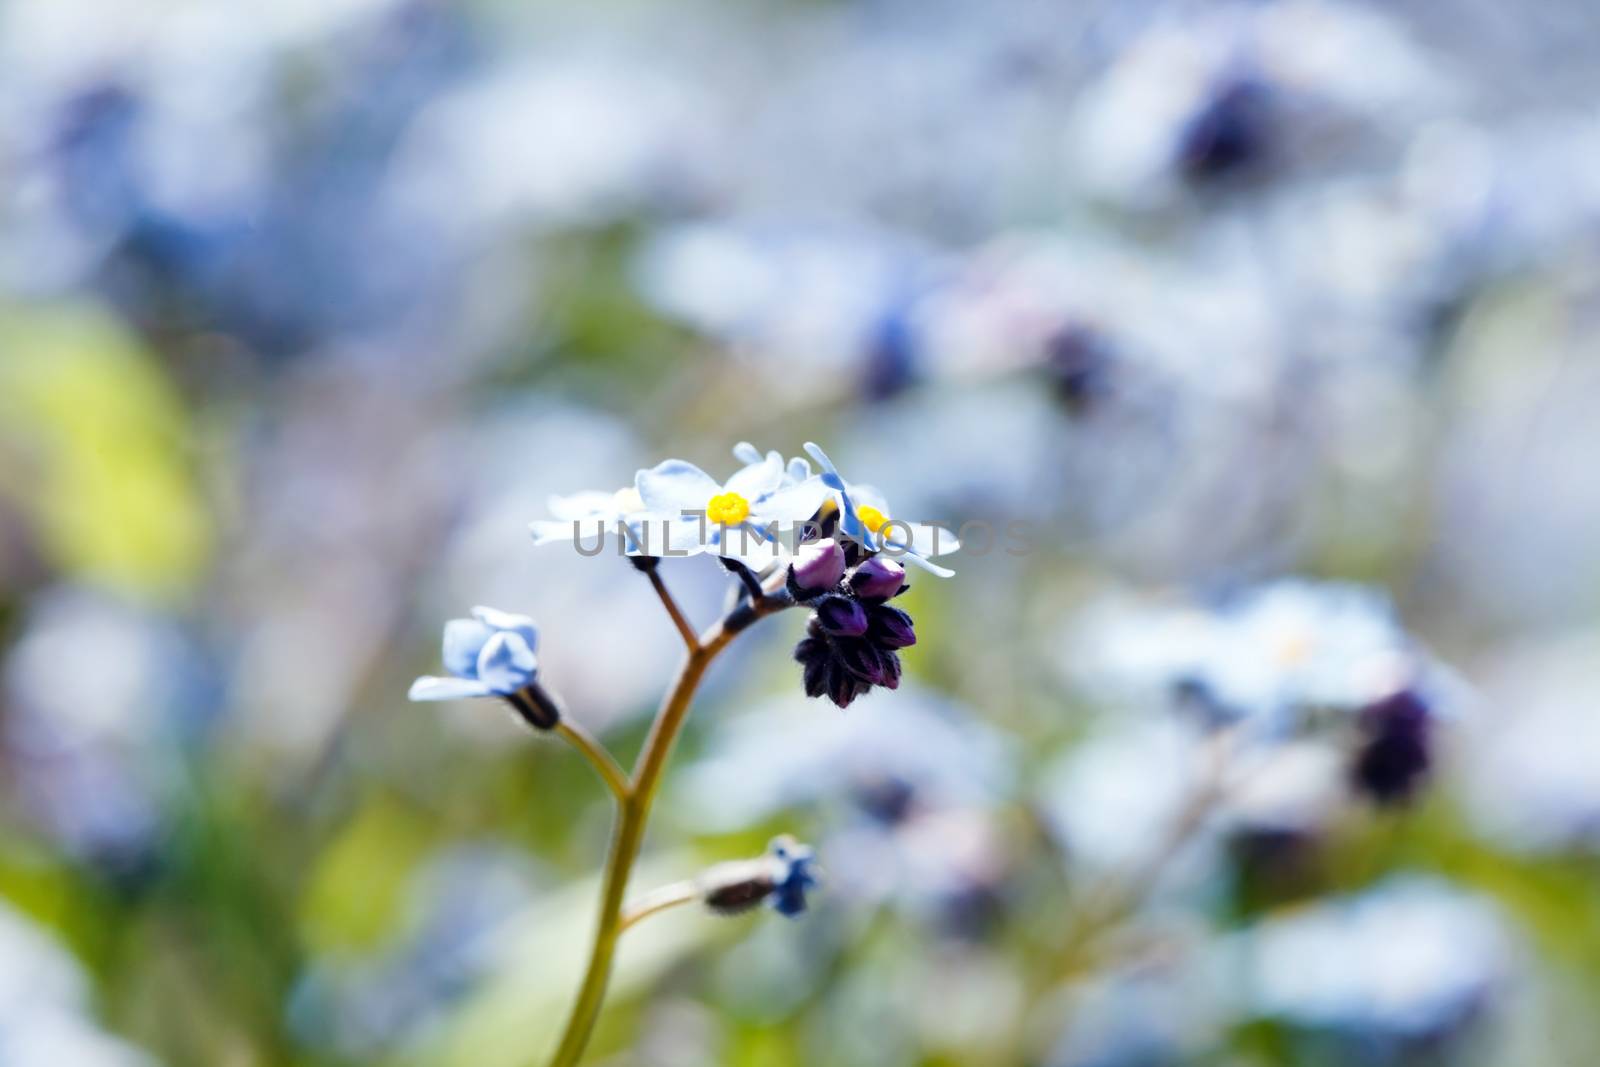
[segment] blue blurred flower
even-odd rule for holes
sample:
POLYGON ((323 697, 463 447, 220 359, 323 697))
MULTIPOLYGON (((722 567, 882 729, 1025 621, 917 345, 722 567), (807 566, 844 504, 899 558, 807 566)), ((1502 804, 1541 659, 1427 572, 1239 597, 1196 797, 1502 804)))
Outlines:
POLYGON ((805 911, 807 905, 806 894, 818 885, 814 850, 785 834, 769 843, 768 855, 774 862, 774 887, 768 904, 779 913, 792 919, 805 911))
POLYGON ((471 618, 451 620, 444 629, 441 660, 454 677, 422 676, 415 680, 408 694, 412 701, 433 701, 515 693, 533 681, 537 672, 537 631, 531 618, 480 606, 472 609, 471 618))

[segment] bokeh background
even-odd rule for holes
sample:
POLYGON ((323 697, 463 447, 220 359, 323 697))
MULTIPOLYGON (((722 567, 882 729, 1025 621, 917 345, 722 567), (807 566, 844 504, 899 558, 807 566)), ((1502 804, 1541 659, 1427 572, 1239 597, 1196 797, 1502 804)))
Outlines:
MULTIPOLYGON (((567 748, 529 736, 498 704, 408 705, 409 679, 436 668, 438 625, 477 602, 530 613, 541 623, 543 676, 617 750, 631 756, 678 654, 675 635, 631 567, 529 542, 549 493, 614 487, 669 454, 727 475, 736 440, 795 454, 808 438, 919 517, 1031 524, 1031 552, 967 551, 906 597, 920 628, 903 687, 840 711, 799 694, 795 614, 771 619, 716 668, 680 750, 638 884, 681 878, 788 830, 818 845, 829 888, 802 921, 669 914, 630 936, 593 1062, 654 1067, 1593 1064, 1600 1045, 1600 66, 1600 10, 1582 0, 1240 3, 869 0, 590 2, 3 0, 0 37, 0 1065, 527 1065, 546 1047, 576 984, 608 822, 606 796, 567 748), (1174 733, 1167 623, 1284 576, 1362 584, 1393 610, 1447 682, 1427 786, 1398 805, 1303 790, 1325 764, 1292 764, 1283 791, 1196 831, 1131 894, 1106 946, 1084 952, 1084 910, 1165 846, 1173 785, 1204 738, 1174 733)), ((727 578, 705 559, 666 563, 667 577, 702 622, 716 613, 727 578)))

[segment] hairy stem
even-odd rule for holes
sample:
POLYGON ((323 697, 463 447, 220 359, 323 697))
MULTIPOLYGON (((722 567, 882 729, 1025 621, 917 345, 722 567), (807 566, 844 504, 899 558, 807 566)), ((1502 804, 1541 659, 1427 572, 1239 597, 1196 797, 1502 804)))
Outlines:
POLYGON ((765 595, 751 603, 743 605, 693 641, 677 676, 663 700, 635 767, 631 787, 619 801, 603 877, 599 919, 587 969, 550 1067, 576 1067, 585 1051, 604 1000, 620 935, 624 929, 623 910, 629 878, 641 846, 649 815, 674 743, 691 707, 693 698, 709 664, 755 619, 790 605, 788 600, 765 595))

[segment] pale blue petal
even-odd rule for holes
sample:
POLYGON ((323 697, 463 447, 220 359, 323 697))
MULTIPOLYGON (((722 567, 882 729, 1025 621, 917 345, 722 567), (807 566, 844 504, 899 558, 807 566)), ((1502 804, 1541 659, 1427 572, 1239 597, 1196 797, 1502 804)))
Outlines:
POLYGON ((733 456, 740 462, 747 465, 760 463, 764 460, 761 452, 751 443, 747 441, 741 441, 733 447, 733 456))
POLYGON ((700 468, 685 461, 673 459, 637 473, 635 484, 647 508, 652 511, 676 517, 686 511, 704 511, 711 499, 723 491, 722 487, 700 468))
POLYGON ((768 537, 765 532, 748 523, 727 530, 712 550, 719 556, 735 560, 758 572, 770 564, 788 559, 789 554, 782 538, 775 540, 768 537))
POLYGON ((584 523, 577 520, 555 519, 557 520, 536 520, 528 525, 536 546, 561 542, 571 543, 575 536, 582 536, 584 546, 593 545, 592 537, 595 531, 595 522, 584 523))
POLYGON ((953 554, 960 550, 962 544, 956 534, 946 527, 931 523, 911 523, 913 543, 916 550, 923 555, 934 556, 953 554))
POLYGON ((534 653, 518 632, 502 631, 493 635, 482 649, 477 665, 477 678, 494 693, 509 694, 526 685, 535 675, 537 663, 534 653))
POLYGON ((455 676, 474 679, 478 657, 485 643, 491 638, 495 631, 491 626, 477 619, 456 619, 448 622, 443 630, 442 661, 445 669, 455 676))
POLYGON ((751 501, 777 488, 783 479, 785 471, 781 455, 773 452, 760 462, 742 468, 728 480, 725 489, 743 496, 747 501, 751 501))
POLYGON ((774 520, 784 523, 800 522, 810 519, 830 495, 830 491, 820 478, 810 478, 803 482, 786 488, 778 489, 757 500, 752 506, 752 521, 764 526, 774 520))
POLYGON ((616 510, 616 494, 600 491, 583 491, 565 496, 555 495, 548 498, 547 509, 555 519, 573 520, 611 513, 616 510))
MULTIPOLYGON (((669 519, 666 529, 666 544, 673 555, 694 555, 706 551, 708 543, 714 538, 717 528, 708 521, 693 517, 669 519)), ((652 538, 659 541, 662 532, 659 527, 652 532, 652 538)))
POLYGON ((786 472, 788 480, 797 483, 805 481, 812 476, 812 469, 810 463, 805 459, 798 456, 789 461, 786 472))
POLYGON ((533 620, 525 615, 506 612, 490 607, 478 606, 471 609, 472 616, 497 631, 506 631, 518 634, 531 652, 537 649, 537 631, 533 620))
POLYGON ((493 695, 491 689, 482 682, 470 679, 423 676, 416 679, 409 690, 408 696, 411 701, 441 701, 493 695))
POLYGON ((899 552, 911 552, 924 556, 950 555, 960 549, 959 539, 947 527, 926 523, 906 523, 896 520, 880 530, 880 539, 884 547, 899 552))
POLYGON ((859 483, 850 483, 848 490, 853 503, 857 508, 866 507, 871 507, 891 518, 895 517, 886 497, 879 489, 872 485, 859 483))
POLYGON ((941 566, 930 561, 924 557, 913 552, 907 552, 889 557, 905 565, 915 566, 941 578, 951 577, 956 573, 952 570, 941 566))
POLYGON ((834 489, 843 491, 845 487, 843 480, 832 462, 819 446, 812 442, 805 442, 804 447, 805 451, 813 457, 821 467, 823 472, 821 476, 824 482, 834 489))
POLYGON ((830 488, 836 491, 841 509, 840 529, 844 536, 861 544, 869 549, 875 548, 875 543, 871 535, 862 525, 858 517, 847 486, 834 465, 823 450, 813 442, 806 442, 804 448, 822 467, 821 481, 830 488))

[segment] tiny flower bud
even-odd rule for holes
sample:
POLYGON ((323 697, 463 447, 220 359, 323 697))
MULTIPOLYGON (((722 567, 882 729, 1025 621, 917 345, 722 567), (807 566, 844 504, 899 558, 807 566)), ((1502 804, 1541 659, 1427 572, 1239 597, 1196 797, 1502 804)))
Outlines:
POLYGON ((828 539, 801 546, 789 570, 788 583, 792 594, 799 600, 835 588, 842 579, 846 565, 844 550, 835 541, 828 539))
POLYGON ((900 682, 902 669, 899 657, 894 651, 879 649, 879 655, 883 669, 883 680, 878 683, 884 687, 892 690, 897 689, 900 682))
POLYGON ((847 708, 857 696, 865 692, 868 687, 837 661, 833 660, 829 663, 826 680, 828 698, 841 709, 847 708))
POLYGON ((820 697, 826 693, 828 668, 832 658, 832 653, 825 640, 819 637, 805 638, 796 646, 793 658, 803 666, 803 686, 808 697, 820 697))
POLYGON ((819 601, 816 607, 816 617, 822 630, 832 636, 858 637, 866 633, 868 626, 868 615, 859 601, 844 596, 830 595, 819 601))
POLYGON ((835 644, 836 662, 867 685, 881 685, 886 683, 887 675, 884 658, 888 654, 881 651, 864 639, 839 639, 835 644))
POLYGON ((695 882, 700 897, 709 909, 718 915, 732 916, 744 913, 765 902, 787 917, 796 917, 806 909, 806 893, 818 885, 813 850, 788 835, 782 835, 772 840, 765 855, 754 859, 721 863, 705 871, 695 882))
POLYGON ((850 584, 857 596, 869 600, 887 600, 898 594, 905 585, 905 570, 901 565, 880 556, 875 556, 862 562, 851 575, 850 584))
POLYGON ((553 730, 559 723, 561 718, 560 705, 538 682, 534 682, 504 697, 530 727, 543 731, 553 730))
POLYGON ((739 915, 756 907, 768 899, 776 887, 777 878, 786 872, 777 868, 767 856, 753 860, 735 861, 716 865, 703 873, 698 880, 702 900, 709 909, 716 914, 727 917, 739 915))
POLYGON ((917 642, 912 617, 902 610, 885 605, 878 605, 869 612, 868 636, 881 647, 889 649, 898 649, 911 646, 917 642))

